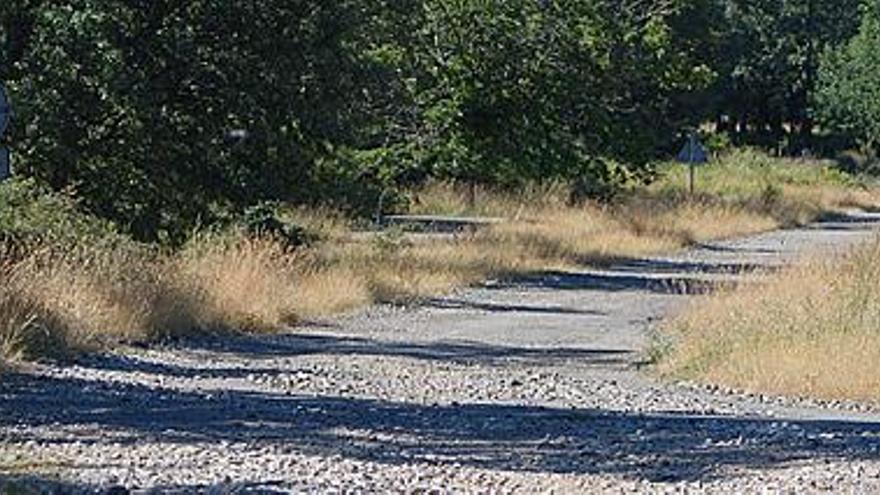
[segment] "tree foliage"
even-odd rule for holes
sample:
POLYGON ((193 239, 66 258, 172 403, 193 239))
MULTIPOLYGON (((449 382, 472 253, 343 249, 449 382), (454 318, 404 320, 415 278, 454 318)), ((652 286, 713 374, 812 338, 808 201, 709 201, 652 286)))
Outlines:
POLYGON ((825 53, 819 78, 820 86, 816 96, 816 109, 821 120, 827 127, 836 129, 854 137, 865 148, 876 152, 880 143, 880 67, 880 3, 875 0, 865 4, 863 19, 858 34, 848 43, 838 49, 825 53))
POLYGON ((527 181, 564 179, 576 182, 587 195, 608 192, 626 178, 642 174, 650 161, 673 150, 678 131, 726 114, 752 134, 777 136, 785 124, 811 130, 807 101, 811 98, 818 51, 848 39, 858 22, 853 0, 321 0, 194 0, 186 3, 163 0, 7 0, 0 4, 0 79, 10 88, 17 113, 9 140, 22 172, 58 190, 75 190, 86 207, 144 239, 181 238, 193 227, 266 201, 321 202, 366 213, 400 187, 434 177, 512 187, 527 181))
POLYGON ((433 0, 414 3, 404 17, 404 29, 394 29, 401 35, 376 48, 375 54, 397 66, 403 75, 401 85, 406 119, 397 126, 405 131, 394 137, 417 174, 498 183, 587 174, 597 181, 607 181, 615 163, 637 168, 657 153, 675 129, 655 124, 667 121, 673 110, 671 96, 677 89, 706 83, 709 71, 704 65, 691 64, 687 53, 676 49, 677 35, 670 26, 680 7, 670 3, 650 9, 639 8, 640 2, 555 1, 537 2, 532 0, 450 1, 433 0))
POLYGON ((142 237, 178 233, 200 221, 209 221, 213 210, 308 192, 315 161, 327 154, 327 148, 352 143, 359 120, 360 67, 354 55, 345 49, 347 38, 359 20, 353 5, 342 1, 289 1, 235 2, 208 0, 191 2, 88 0, 73 2, 15 2, 1 6, 5 37, 4 76, 17 106, 13 140, 24 173, 38 177, 57 189, 74 186, 95 212, 118 221, 142 237), (235 129, 247 130, 248 139, 237 143, 228 136, 235 129))
POLYGON ((787 127, 801 138, 790 144, 806 146, 813 128, 809 105, 814 93, 820 52, 845 42, 854 34, 858 24, 858 0, 724 0, 724 21, 718 28, 723 32, 717 66, 720 77, 712 90, 716 99, 717 113, 729 116, 729 129, 738 131, 739 140, 774 145, 785 137, 787 127))

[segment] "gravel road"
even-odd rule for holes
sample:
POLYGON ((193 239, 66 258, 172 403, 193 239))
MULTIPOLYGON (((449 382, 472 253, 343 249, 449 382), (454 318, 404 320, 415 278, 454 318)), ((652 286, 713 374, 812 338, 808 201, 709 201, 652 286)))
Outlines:
POLYGON ((0 492, 13 488, 48 493, 604 493, 811 493, 880 493, 880 414, 856 404, 822 404, 658 381, 643 370, 644 352, 655 325, 721 280, 749 283, 749 269, 780 267, 806 253, 830 253, 872 236, 880 215, 854 214, 810 226, 706 245, 671 256, 631 260, 603 270, 547 273, 511 282, 494 281, 410 308, 378 306, 344 317, 313 323, 280 335, 209 338, 82 357, 73 365, 37 364, 0 378, 0 492))

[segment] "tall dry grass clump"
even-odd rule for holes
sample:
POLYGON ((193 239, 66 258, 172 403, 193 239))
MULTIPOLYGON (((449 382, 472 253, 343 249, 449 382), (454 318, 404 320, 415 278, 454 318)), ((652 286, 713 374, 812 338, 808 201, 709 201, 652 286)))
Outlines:
POLYGON ((198 236, 182 250, 172 253, 160 253, 135 244, 96 244, 64 249, 57 246, 31 248, 26 256, 0 256, 4 263, 0 273, 0 358, 8 361, 23 358, 64 354, 71 351, 96 349, 121 343, 146 342, 165 337, 186 335, 202 331, 267 331, 294 321, 301 312, 308 313, 302 302, 325 296, 324 306, 330 304, 334 291, 345 289, 345 281, 354 277, 328 277, 279 241, 269 237, 251 237, 234 234, 198 236), (315 290, 322 284, 326 287, 321 291, 315 290))
POLYGON ((148 341, 164 335, 186 332, 196 326, 192 310, 199 304, 176 286, 173 275, 155 254, 128 246, 95 245, 64 249, 56 246, 34 248, 24 257, 11 261, 12 257, 7 257, 2 273, 3 283, 0 293, 0 338, 3 343, 2 354, 8 358, 58 354, 77 349, 92 349, 119 342, 148 341))
POLYGON ((880 239, 876 239, 844 256, 834 259, 814 259, 773 276, 767 282, 747 285, 695 301, 690 309, 670 323, 664 335, 659 368, 665 374, 755 391, 835 399, 880 400, 880 239))
POLYGON ((63 353, 68 347, 67 337, 68 332, 64 322, 38 300, 18 290, 22 281, 13 279, 8 272, 3 275, 5 284, 0 287, 0 370, 6 362, 33 357, 63 353))
POLYGON ((297 292, 297 278, 299 268, 298 255, 276 238, 265 236, 252 237, 237 232, 198 235, 168 262, 174 271, 178 286, 183 287, 186 292, 197 295, 200 303, 196 311, 200 326, 215 329, 267 331, 296 320, 297 316, 295 301, 297 292))

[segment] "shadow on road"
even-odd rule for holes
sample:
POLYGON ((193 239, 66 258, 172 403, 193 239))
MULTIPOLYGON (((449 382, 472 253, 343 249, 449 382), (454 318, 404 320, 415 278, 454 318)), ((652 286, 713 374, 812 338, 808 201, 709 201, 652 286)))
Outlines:
MULTIPOLYGON (((96 383, 75 379, 49 379, 15 374, 5 377, 0 390, 0 424, 40 426, 94 425, 93 438, 80 437, 76 440, 100 442, 108 432, 117 432, 112 441, 133 444, 147 440, 184 444, 225 441, 284 445, 306 454, 325 456, 333 455, 394 465, 420 462, 438 464, 454 463, 496 470, 533 472, 613 474, 639 480, 662 481, 708 480, 723 476, 723 467, 769 467, 803 460, 840 459, 874 459, 880 456, 880 425, 829 421, 788 421, 697 416, 675 413, 646 414, 609 412, 591 409, 565 409, 496 404, 457 404, 432 406, 351 398, 302 396, 251 392, 228 391, 213 395, 109 382, 96 383)), ((21 436, 11 441, 67 442, 21 436)))
POLYGON ((640 272, 616 271, 574 272, 552 271, 542 272, 493 285, 491 289, 507 289, 511 288, 528 289, 602 291, 614 292, 625 291, 637 291, 671 295, 692 295, 709 293, 717 289, 721 281, 703 279, 685 276, 660 276, 649 274, 646 269, 640 272))
POLYGON ((733 246, 711 243, 697 243, 693 246, 698 249, 712 252, 721 253, 755 254, 762 255, 774 255, 779 254, 780 251, 776 249, 752 247, 748 246, 733 246))
POLYGON ((189 367, 145 360, 136 356, 126 356, 115 354, 96 354, 83 357, 79 361, 82 365, 105 370, 146 373, 189 378, 240 378, 250 374, 275 375, 280 373, 280 369, 259 365, 259 363, 278 358, 318 354, 329 356, 370 356, 397 357, 467 365, 497 366, 508 365, 553 366, 568 361, 576 361, 580 365, 631 365, 637 354, 630 350, 598 349, 575 347, 527 347, 505 346, 463 341, 419 342, 382 340, 348 336, 292 334, 249 335, 214 337, 189 340, 182 344, 190 350, 201 350, 216 354, 232 355, 256 365, 238 368, 189 367))
POLYGON ((697 261, 641 258, 634 258, 615 263, 612 268, 616 271, 669 274, 705 274, 738 275, 759 271, 770 270, 777 268, 766 264, 740 262, 728 263, 697 261))
POLYGON ((460 310, 472 310, 483 311, 493 313, 529 313, 536 314, 589 315, 600 316, 608 314, 600 311, 585 309, 564 307, 549 305, 531 305, 509 304, 483 302, 447 297, 429 299, 423 302, 421 306, 437 309, 460 310))
MULTIPOLYGON (((63 481, 44 476, 7 474, 0 472, 0 494, 7 495, 126 495, 131 492, 126 488, 110 484, 101 485, 63 481)), ((161 486, 151 487, 147 493, 167 495, 189 495, 195 493, 203 494, 270 495, 284 495, 291 491, 280 488, 281 482, 244 482, 238 483, 232 482, 209 485, 181 486, 161 486)))

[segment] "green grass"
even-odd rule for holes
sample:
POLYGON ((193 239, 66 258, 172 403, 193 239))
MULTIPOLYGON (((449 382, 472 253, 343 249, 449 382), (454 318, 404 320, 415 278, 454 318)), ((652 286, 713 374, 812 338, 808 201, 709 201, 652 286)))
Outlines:
MULTIPOLYGON (((850 189, 859 187, 858 181, 851 176, 835 168, 833 162, 824 161, 775 158, 750 148, 732 151, 709 163, 697 167, 695 177, 695 189, 698 194, 710 196, 725 200, 738 201, 748 200, 762 194, 769 188, 795 187, 800 188, 831 188, 850 189)), ((689 169, 688 165, 677 163, 665 163, 657 166, 658 180, 648 187, 649 192, 661 194, 681 194, 687 191, 689 169)))

